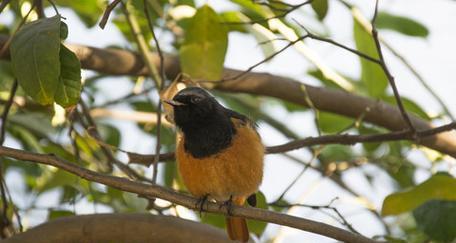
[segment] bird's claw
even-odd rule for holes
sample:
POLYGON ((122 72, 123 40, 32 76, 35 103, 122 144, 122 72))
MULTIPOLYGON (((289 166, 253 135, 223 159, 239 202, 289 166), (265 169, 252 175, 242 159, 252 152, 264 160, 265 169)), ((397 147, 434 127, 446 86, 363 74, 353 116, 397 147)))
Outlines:
POLYGON ((198 199, 195 205, 196 206, 194 207, 199 209, 199 214, 201 218, 202 211, 204 210, 204 204, 206 204, 209 196, 209 194, 207 194, 203 196, 198 199))
POLYGON ((233 211, 232 205, 233 207, 233 200, 231 195, 230 198, 222 203, 221 205, 220 203, 219 209, 223 208, 221 207, 226 207, 226 212, 230 217, 232 214, 232 209, 233 211))

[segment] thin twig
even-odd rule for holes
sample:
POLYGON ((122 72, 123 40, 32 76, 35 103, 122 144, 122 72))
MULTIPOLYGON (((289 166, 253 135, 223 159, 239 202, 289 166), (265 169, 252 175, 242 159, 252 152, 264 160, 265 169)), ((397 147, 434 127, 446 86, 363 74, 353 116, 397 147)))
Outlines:
MULTIPOLYGON (((270 20, 275 19, 286 17, 287 15, 305 5, 309 4, 314 0, 309 0, 295 5, 290 5, 289 4, 290 8, 286 10, 282 9, 279 11, 283 11, 283 13, 273 16, 261 19, 248 21, 244 21, 240 22, 232 21, 222 22, 225 24, 234 25, 238 25, 253 24, 266 22, 270 20)), ((272 9, 276 8, 266 3, 256 3, 258 4, 267 6, 272 9)))
MULTIPOLYGON (((7 199, 7 186, 6 182, 4 178, 3 164, 3 158, 0 157, 0 160, 2 163, 0 163, 0 187, 2 206, 2 214, 1 230, 0 235, 4 238, 6 237, 5 233, 5 228, 11 227, 11 223, 8 217, 8 207, 9 203, 7 199)), ((0 146, 2 146, 5 140, 6 134, 6 125, 9 112, 14 100, 15 95, 18 87, 18 81, 14 80, 11 88, 9 97, 7 102, 4 107, 0 120, 0 146)), ((21 225, 20 221, 20 217, 17 217, 20 225, 21 225)))
MULTIPOLYGON (((391 141, 406 140, 415 141, 415 143, 421 139, 441 133, 456 129, 456 122, 452 122, 445 125, 430 129, 413 132, 408 129, 386 133, 367 135, 353 135, 347 134, 329 135, 325 135, 317 137, 309 137, 302 139, 293 141, 280 145, 266 147, 266 154, 273 154, 286 152, 310 146, 329 144, 334 144, 353 145, 357 143, 384 142, 391 141)), ((150 162, 155 155, 144 155, 128 152, 129 159, 129 163, 134 163, 146 165, 150 165, 150 162)), ((161 161, 174 159, 174 154, 170 151, 169 153, 161 154, 160 159, 161 161)))
POLYGON ((241 77, 247 74, 257 67, 267 62, 286 50, 287 49, 302 40, 303 40, 309 36, 307 35, 299 37, 295 40, 290 42, 285 46, 276 52, 257 63, 251 66, 246 70, 238 74, 231 77, 224 78, 220 80, 212 81, 199 81, 203 83, 208 82, 210 83, 215 82, 216 83, 239 79, 241 77))
POLYGON ((0 14, 2 13, 5 8, 11 1, 12 0, 3 0, 0 5, 0 14))
POLYGON ((389 44, 389 43, 382 39, 380 39, 381 43, 397 58, 405 65, 417 79, 420 83, 434 98, 440 105, 444 111, 446 115, 450 117, 452 121, 455 121, 455 118, 450 111, 445 103, 441 98, 425 80, 423 76, 419 73, 417 69, 413 67, 411 63, 402 55, 389 44))
POLYGON ((326 42, 341 48, 357 55, 367 60, 380 65, 381 64, 380 60, 369 55, 352 48, 348 47, 333 40, 328 38, 318 36, 309 31, 306 27, 299 22, 297 20, 293 19, 295 23, 296 23, 306 32, 306 36, 310 38, 311 39, 320 40, 318 41, 326 42))
MULTIPOLYGON (((148 25, 155 43, 155 46, 159 56, 160 64, 160 71, 159 73, 160 77, 154 77, 154 79, 159 79, 160 81, 158 85, 157 91, 160 92, 164 86, 164 82, 166 78, 165 76, 164 63, 164 57, 162 52, 160 46, 158 39, 155 32, 151 17, 149 11, 147 0, 143 0, 145 15, 147 19, 148 25)), ((157 110, 157 124, 156 129, 157 127, 156 139, 155 156, 153 162, 153 174, 152 179, 153 183, 156 183, 158 172, 158 163, 160 158, 161 140, 161 119, 162 105, 159 99, 157 110)))
POLYGON ((332 206, 333 202, 339 198, 334 198, 334 199, 330 201, 327 205, 312 205, 299 203, 297 204, 285 204, 282 202, 276 201, 268 205, 285 208, 294 207, 304 207, 309 208, 314 210, 318 210, 327 209, 333 211, 337 216, 338 221, 343 225, 345 226, 351 231, 355 233, 360 234, 345 218, 336 207, 332 206))
MULTIPOLYGON (((123 163, 117 159, 115 157, 109 149, 104 146, 100 146, 101 149, 108 159, 111 162, 115 165, 122 171, 131 178, 136 179, 142 180, 150 182, 151 181, 147 179, 140 175, 135 171, 127 165, 123 163)), ((81 98, 80 102, 79 102, 82 112, 88 123, 89 127, 85 127, 90 135, 97 139, 101 141, 102 140, 95 122, 91 116, 88 108, 85 104, 81 98)))
POLYGON ((3 145, 5 139, 6 127, 7 118, 11 107, 13 103, 14 99, 18 86, 18 82, 19 81, 15 80, 14 81, 11 88, 9 97, 7 102, 4 107, 0 120, 0 145, 3 145))
POLYGON ((375 4, 375 8, 374 15, 371 22, 372 28, 372 36, 374 40, 379 58, 380 62, 380 65, 385 73, 392 88, 396 101, 398 107, 405 122, 409 128, 412 133, 413 133, 417 132, 411 121, 404 107, 398 90, 396 86, 394 77, 393 77, 388 68, 385 62, 382 51, 381 46, 378 35, 378 32, 375 26, 375 22, 377 17, 378 9, 378 0, 376 0, 375 4))
POLYGON ((25 23, 28 17, 31 13, 35 7, 35 4, 33 4, 30 9, 22 19, 18 26, 14 31, 8 38, 4 45, 2 47, 0 51, 0 58, 3 58, 5 54, 9 48, 10 45, 12 40, 16 34, 25 23))
POLYGON ((106 25, 110 15, 113 10, 122 0, 115 0, 107 6, 104 12, 101 21, 100 19, 99 27, 102 29, 104 29, 106 25))

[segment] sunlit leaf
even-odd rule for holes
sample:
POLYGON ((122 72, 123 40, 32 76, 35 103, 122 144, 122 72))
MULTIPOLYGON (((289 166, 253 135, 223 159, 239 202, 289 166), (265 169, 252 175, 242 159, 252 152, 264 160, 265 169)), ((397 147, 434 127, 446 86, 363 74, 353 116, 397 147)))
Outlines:
POLYGON ((379 12, 376 21, 376 28, 388 29, 393 30, 406 35, 420 37, 428 37, 429 31, 426 26, 416 20, 407 17, 395 15, 385 12, 379 12))
POLYGON ((389 215, 395 215, 413 210, 425 202, 432 199, 452 200, 456 200, 456 195, 455 191, 456 185, 456 179, 447 174, 441 173, 433 175, 430 179, 415 187, 403 192, 394 193, 386 197, 383 203, 382 210, 382 215, 386 216, 389 215))
POLYGON ((75 54, 60 43, 61 39, 65 39, 68 34, 68 30, 67 25, 60 20, 60 16, 57 15, 50 18, 44 18, 27 24, 17 32, 12 41, 10 49, 12 65, 14 73, 20 85, 26 93, 39 103, 43 105, 47 105, 51 104, 55 101, 59 104, 65 107, 71 106, 76 104, 79 98, 81 87, 80 64, 75 54))
MULTIPOLYGON (((374 63, 361 57, 359 57, 361 64, 361 80, 365 85, 366 88, 369 95, 376 98, 381 97, 385 92, 386 88, 388 84, 388 80, 381 67, 376 63, 374 63)), ((357 50, 374 58, 378 58, 377 50, 373 39, 371 33, 368 33, 364 27, 354 18, 354 37, 357 49, 357 50)))
POLYGON ((226 26, 220 23, 220 19, 216 13, 207 5, 202 6, 197 12, 186 30, 184 42, 179 51, 180 59, 183 72, 195 79, 216 80, 220 79, 222 74, 224 61, 228 43, 228 32, 226 26))
POLYGON ((41 19, 27 24, 19 30, 12 40, 10 49, 12 65, 14 73, 24 91, 36 101, 43 105, 50 104, 54 101, 54 96, 58 86, 60 73, 59 57, 60 47, 60 16, 53 16, 55 17, 41 19))

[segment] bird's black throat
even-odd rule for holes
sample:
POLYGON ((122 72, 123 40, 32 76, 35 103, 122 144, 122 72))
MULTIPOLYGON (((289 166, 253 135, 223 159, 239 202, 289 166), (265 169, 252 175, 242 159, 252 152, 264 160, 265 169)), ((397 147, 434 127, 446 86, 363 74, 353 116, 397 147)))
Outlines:
POLYGON ((184 135, 184 150, 196 158, 204 158, 215 154, 230 146, 233 138, 236 133, 236 130, 229 116, 222 114, 214 114, 202 123, 203 122, 192 122, 184 124, 180 127, 184 135))

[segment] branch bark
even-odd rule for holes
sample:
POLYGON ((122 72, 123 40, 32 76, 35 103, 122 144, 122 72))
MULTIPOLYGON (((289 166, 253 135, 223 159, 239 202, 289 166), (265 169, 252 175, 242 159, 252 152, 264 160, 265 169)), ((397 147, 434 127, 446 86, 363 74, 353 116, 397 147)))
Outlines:
MULTIPOLYGON (((363 115, 364 121, 395 131, 399 131, 408 128, 407 124, 403 121, 401 113, 396 107, 381 101, 377 101, 350 93, 342 91, 307 85, 293 79, 259 72, 249 72, 234 80, 219 83, 213 88, 228 92, 240 92, 273 97, 308 107, 306 94, 316 109, 349 117, 356 118, 363 115)), ((146 75, 148 70, 139 54, 121 49, 105 49, 73 44, 67 44, 68 48, 75 52, 81 62, 83 68, 111 75, 146 75)), ((456 133, 452 131, 421 139, 420 144, 456 158, 456 133)), ((164 69, 167 76, 172 78, 180 73, 179 59, 175 56, 169 55, 164 55, 164 69)), ((427 130, 433 128, 431 124, 409 113, 411 122, 416 130, 427 130)), ((226 68, 223 74, 223 78, 235 77, 244 71, 226 68)), ((152 58, 156 66, 160 66, 160 59, 158 54, 153 54, 152 58)), ((4 45, 8 37, 0 34, 0 46, 4 45)))
MULTIPOLYGON (((46 155, 0 146, 0 156, 4 156, 20 160, 50 165, 69 172, 87 180, 100 183, 120 190, 137 194, 149 198, 160 198, 186 207, 192 209, 199 209, 198 204, 198 199, 191 197, 191 196, 178 193, 170 189, 153 184, 146 184, 119 177, 105 175, 80 167, 73 163, 69 162, 54 155, 46 155)), ((377 242, 363 236, 326 224, 302 218, 257 208, 233 206, 231 212, 233 216, 240 216, 245 218, 283 225, 314 233, 341 241, 354 243, 377 242)), ((203 210, 214 213, 226 214, 226 209, 215 203, 208 202, 203 210)))
POLYGON ((61 218, 47 222, 3 241, 5 243, 16 243, 29 242, 40 243, 57 242, 61 243, 84 242, 88 243, 111 242, 148 242, 181 243, 188 242, 191 238, 193 242, 204 243, 218 242, 227 243, 232 242, 227 237, 223 230, 207 225, 171 216, 162 216, 146 214, 95 214, 93 215, 83 215, 61 218))

